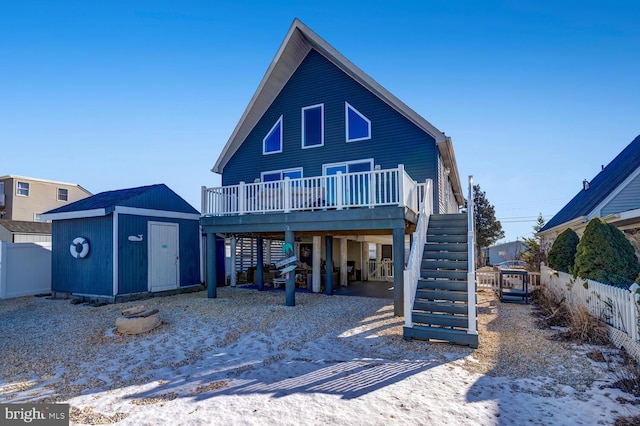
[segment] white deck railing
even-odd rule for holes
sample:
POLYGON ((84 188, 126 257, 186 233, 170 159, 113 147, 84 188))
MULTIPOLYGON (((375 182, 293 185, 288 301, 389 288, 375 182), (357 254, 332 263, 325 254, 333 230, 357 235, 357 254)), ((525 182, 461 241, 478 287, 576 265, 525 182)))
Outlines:
POLYGON ((468 270, 467 279, 468 329, 467 334, 478 334, 477 329, 476 295, 475 258, 475 226, 473 182, 473 176, 469 176, 468 180, 469 184, 469 192, 467 204, 468 230, 468 270))
POLYGON ((403 166, 399 165, 396 169, 379 170, 351 173, 339 173, 335 175, 280 180, 271 182, 241 183, 234 185, 211 188, 202 187, 202 214, 206 216, 239 215, 250 213, 286 212, 332 208, 339 210, 352 207, 371 207, 395 205, 408 207, 416 211, 425 194, 424 184, 417 184, 405 171, 403 166))
MULTIPOLYGON (((485 289, 499 291, 499 281, 500 271, 476 271, 476 283, 478 289, 485 289)), ((541 274, 538 272, 534 272, 528 271, 527 273, 529 281, 529 292, 536 288, 540 286, 540 278, 541 274)))
POLYGON ((368 280, 373 281, 393 281, 394 276, 393 273, 393 259, 384 259, 379 261, 373 260, 367 260, 368 270, 368 280))
POLYGON ((419 211, 419 215, 416 229, 413 235, 413 241, 410 252, 407 267, 403 272, 404 292, 404 309, 405 327, 413 327, 412 317, 411 313, 413 309, 417 285, 420 278, 420 274, 423 254, 425 245, 429 218, 433 212, 432 185, 432 181, 428 179, 423 188, 427 196, 422 199, 419 211))

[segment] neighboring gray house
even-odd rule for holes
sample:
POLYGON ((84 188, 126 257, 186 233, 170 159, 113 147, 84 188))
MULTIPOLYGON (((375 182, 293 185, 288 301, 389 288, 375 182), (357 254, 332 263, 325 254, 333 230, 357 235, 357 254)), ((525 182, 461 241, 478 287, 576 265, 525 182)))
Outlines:
POLYGON ((40 221, 39 215, 45 212, 65 205, 92 195, 89 191, 76 184, 60 182, 42 179, 11 175, 0 176, 0 219, 33 222, 40 221))
POLYGON ((31 242, 51 242, 51 223, 7 220, 0 220, 0 241, 4 241, 12 243, 31 242))
POLYGON ((518 240, 495 245, 483 250, 485 253, 486 265, 491 266, 505 261, 516 260, 521 260, 521 253, 524 249, 523 241, 518 240))
POLYGON ((588 222, 598 216, 608 223, 613 224, 624 233, 634 246, 637 255, 640 254, 640 135, 628 145, 605 167, 591 181, 583 180, 582 189, 551 219, 541 228, 538 234, 541 238, 543 248, 548 250, 559 233, 571 227, 580 237, 588 222))

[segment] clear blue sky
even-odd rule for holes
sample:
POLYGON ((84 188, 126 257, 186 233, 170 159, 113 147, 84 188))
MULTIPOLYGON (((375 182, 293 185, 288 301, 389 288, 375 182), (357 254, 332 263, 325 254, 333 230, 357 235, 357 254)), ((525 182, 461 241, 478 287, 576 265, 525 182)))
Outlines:
POLYGON ((200 210, 200 186, 219 186, 221 178, 210 171, 270 63, 293 19, 297 17, 344 55, 452 139, 464 188, 472 174, 501 220, 508 241, 530 235, 539 212, 548 220, 580 190, 582 180, 592 178, 640 133, 640 3, 633 1, 360 1, 104 1, 0 1, 0 174, 13 174, 76 183, 94 193, 163 182, 200 210))

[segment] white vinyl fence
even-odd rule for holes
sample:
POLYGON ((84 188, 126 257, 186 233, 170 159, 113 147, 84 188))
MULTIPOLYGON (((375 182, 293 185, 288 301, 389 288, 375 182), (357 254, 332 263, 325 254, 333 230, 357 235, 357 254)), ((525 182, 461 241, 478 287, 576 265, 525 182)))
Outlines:
POLYGON ((5 299, 51 292, 51 242, 37 243, 11 243, 0 241, 0 299, 5 299))
POLYGON ((583 280, 566 273, 557 271, 545 266, 541 266, 541 281, 548 289, 565 297, 567 301, 579 306, 584 306, 595 317, 600 319, 609 325, 610 335, 616 346, 625 348, 635 359, 640 361, 640 348, 638 324, 639 316, 637 299, 640 295, 635 292, 637 285, 631 286, 631 291, 590 280, 583 280))
MULTIPOLYGON (((498 291, 499 289, 499 283, 500 271, 480 271, 476 270, 476 281, 478 289, 488 289, 498 291)), ((528 272, 529 286, 529 292, 536 288, 540 285, 540 273, 536 272, 528 272)))

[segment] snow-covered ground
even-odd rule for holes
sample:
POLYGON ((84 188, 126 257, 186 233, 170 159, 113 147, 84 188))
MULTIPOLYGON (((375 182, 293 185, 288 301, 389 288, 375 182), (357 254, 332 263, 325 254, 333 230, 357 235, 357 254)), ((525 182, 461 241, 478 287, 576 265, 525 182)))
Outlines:
POLYGON ((0 403, 23 402, 66 402, 72 406, 72 424, 166 425, 490 425, 579 425, 612 424, 617 416, 640 415, 639 406, 619 401, 635 401, 634 396, 603 386, 611 382, 612 362, 599 363, 586 358, 585 353, 592 348, 540 339, 540 332, 531 329, 531 306, 510 306, 508 315, 522 315, 521 341, 502 331, 501 307, 489 295, 480 298, 480 348, 475 350, 464 347, 402 340, 402 319, 394 317, 391 301, 357 297, 296 294, 296 307, 285 307, 283 293, 221 288, 218 299, 207 299, 203 292, 100 307, 74 306, 66 301, 26 298, 15 301, 0 301, 0 357, 0 403), (139 304, 158 309, 165 323, 147 334, 123 337, 114 332, 114 321, 122 309, 139 304))

